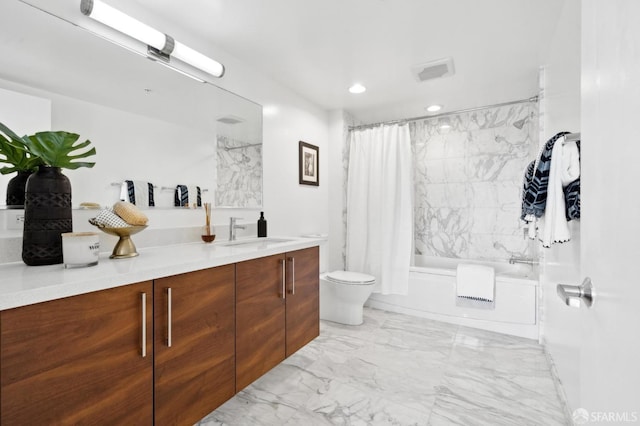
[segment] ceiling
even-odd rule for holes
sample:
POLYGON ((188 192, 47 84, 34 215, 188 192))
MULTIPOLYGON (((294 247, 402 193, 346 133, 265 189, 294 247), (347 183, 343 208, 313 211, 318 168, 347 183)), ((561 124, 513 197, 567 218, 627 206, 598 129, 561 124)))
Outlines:
POLYGON ((526 98, 537 94, 537 68, 542 64, 564 2, 560 0, 235 0, 194 0, 177 2, 172 0, 130 0, 172 21, 186 31, 195 31, 200 38, 211 42, 325 109, 346 109, 367 122, 427 114, 424 107, 433 103, 443 104, 448 111, 526 98), (411 74, 411 66, 449 56, 454 59, 455 76, 418 83, 411 74), (369 88, 363 95, 352 95, 347 90, 356 81, 369 88))
MULTIPOLYGON (((258 72, 268 76, 324 109, 345 109, 364 122, 369 122, 426 115, 425 107, 433 103, 444 104, 444 112, 526 98, 536 95, 538 67, 543 64, 564 0, 182 0, 104 0, 126 12, 144 10, 148 16, 135 16, 152 25, 156 22, 168 23, 171 35, 196 49, 209 53, 222 49, 258 72), (444 57, 453 57, 456 75, 419 83, 411 73, 411 66, 444 57), (369 88, 364 94, 352 95, 346 90, 357 81, 369 88)), ((70 55, 65 58, 70 69, 88 58, 70 55)), ((43 58, 52 47, 39 37, 43 58)), ((10 12, 22 10, 5 2, 3 8, 10 12)), ((56 0, 72 4, 75 12, 80 0, 56 0)), ((5 14, 4 28, 16 22, 5 14)), ((19 36, 10 40, 19 49, 19 36)), ((64 48, 73 53, 75 47, 67 43, 64 48)))

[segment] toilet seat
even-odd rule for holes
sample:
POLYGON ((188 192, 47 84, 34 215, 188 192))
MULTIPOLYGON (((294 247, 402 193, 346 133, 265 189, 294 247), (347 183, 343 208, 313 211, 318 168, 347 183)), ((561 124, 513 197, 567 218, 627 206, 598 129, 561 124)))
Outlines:
POLYGON ((375 283, 375 277, 367 274, 355 272, 347 271, 334 271, 326 274, 326 279, 331 282, 343 284, 348 285, 367 285, 375 283))

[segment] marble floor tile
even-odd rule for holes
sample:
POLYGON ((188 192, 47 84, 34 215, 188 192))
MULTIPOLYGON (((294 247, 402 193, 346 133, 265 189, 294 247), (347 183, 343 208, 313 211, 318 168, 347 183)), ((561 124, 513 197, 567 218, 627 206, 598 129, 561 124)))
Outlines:
POLYGON ((198 423, 203 426, 224 425, 311 425, 569 425, 564 415, 543 349, 536 341, 384 311, 366 308, 364 325, 356 327, 322 321, 319 337, 280 364, 198 423))

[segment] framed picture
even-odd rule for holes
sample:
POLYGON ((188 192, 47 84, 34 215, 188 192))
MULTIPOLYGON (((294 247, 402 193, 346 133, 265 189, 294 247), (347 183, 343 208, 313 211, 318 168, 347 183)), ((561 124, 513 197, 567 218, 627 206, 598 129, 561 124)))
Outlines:
POLYGON ((319 147, 300 141, 299 144, 299 184, 319 186, 319 147))

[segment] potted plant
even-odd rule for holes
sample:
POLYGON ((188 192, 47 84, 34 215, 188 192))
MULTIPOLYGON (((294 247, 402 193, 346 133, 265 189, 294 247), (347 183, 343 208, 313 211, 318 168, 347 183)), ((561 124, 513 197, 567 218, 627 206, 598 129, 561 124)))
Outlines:
POLYGON ((62 252, 61 233, 72 232, 71 187, 69 180, 60 169, 76 169, 82 167, 93 167, 96 163, 79 161, 96 153, 89 140, 78 143, 79 134, 62 131, 51 131, 39 132, 29 136, 20 137, 0 122, 0 131, 8 137, 8 145, 18 150, 23 150, 37 169, 27 180, 25 191, 25 221, 24 225, 22 259, 28 265, 45 265, 63 263, 62 252), (83 153, 77 151, 87 148, 83 153))
POLYGON ((8 182, 6 194, 6 204, 8 208, 18 208, 20 209, 24 207, 25 189, 26 182, 31 173, 37 169, 38 159, 31 156, 20 143, 12 142, 11 138, 6 137, 2 133, 6 133, 3 129, 7 127, 0 123, 0 153, 0 163, 4 163, 9 165, 0 168, 0 173, 4 175, 15 172, 18 174, 8 182))

